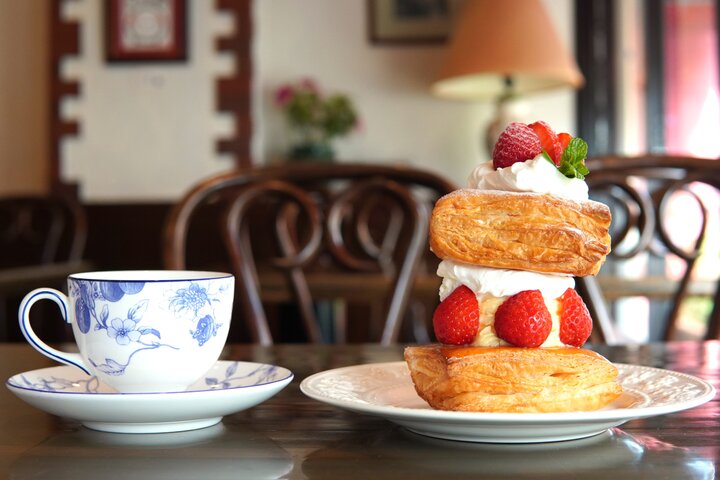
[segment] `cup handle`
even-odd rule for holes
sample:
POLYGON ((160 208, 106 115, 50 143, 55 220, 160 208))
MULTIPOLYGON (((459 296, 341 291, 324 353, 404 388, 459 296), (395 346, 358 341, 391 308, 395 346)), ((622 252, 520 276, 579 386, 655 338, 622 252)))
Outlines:
POLYGON ((73 353, 63 352, 51 347, 44 342, 36 335, 31 326, 29 318, 30 309, 35 302, 42 300, 52 300, 57 304, 66 323, 71 323, 68 313, 69 307, 67 296, 61 292, 57 290, 49 288, 40 288, 32 291, 25 296, 20 305, 18 314, 20 330, 30 345, 39 352, 48 357, 61 363, 77 367, 84 371, 88 376, 92 374, 79 354, 73 353))

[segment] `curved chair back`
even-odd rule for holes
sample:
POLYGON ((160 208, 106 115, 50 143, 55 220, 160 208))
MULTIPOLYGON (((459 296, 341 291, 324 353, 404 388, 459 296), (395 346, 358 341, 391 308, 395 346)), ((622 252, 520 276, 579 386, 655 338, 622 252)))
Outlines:
POLYGON ((87 221, 83 208, 75 201, 62 195, 34 196, 0 196, 0 245, 2 253, 0 257, 0 268, 12 268, 80 260, 84 251, 87 234, 87 221))
POLYGON ((437 175, 414 168, 363 164, 309 164, 305 163, 244 169, 209 178, 192 188, 171 211, 165 230, 164 247, 164 266, 173 269, 188 268, 190 256, 204 256, 206 266, 210 255, 193 245, 192 230, 199 226, 204 237, 216 236, 220 238, 215 248, 224 250, 226 265, 216 258, 218 269, 229 265, 236 278, 237 292, 252 340, 261 344, 273 344, 275 333, 268 321, 266 306, 278 300, 297 304, 307 340, 314 342, 324 341, 318 318, 318 301, 334 310, 331 316, 342 316, 335 307, 335 300, 354 301, 369 300, 385 309, 371 323, 382 323, 378 337, 370 340, 388 344, 397 342, 409 296, 427 249, 428 218, 434 201, 440 196, 453 190, 455 186, 437 175))
POLYGON ((587 164, 591 172, 587 179, 592 197, 609 204, 613 214, 611 229, 613 249, 599 277, 579 279, 578 287, 585 297, 592 314, 602 326, 607 340, 611 342, 612 331, 607 327, 612 323, 606 298, 613 297, 646 296, 659 306, 662 298, 667 299, 664 318, 652 316, 652 322, 662 321, 658 329, 660 339, 669 340, 676 337, 680 310, 685 299, 692 295, 702 295, 713 299, 705 334, 705 338, 718 338, 720 334, 720 301, 718 257, 720 253, 720 227, 718 221, 720 182, 720 160, 673 156, 646 155, 635 157, 608 156, 588 159, 587 164), (646 252, 649 256, 648 275, 627 282, 620 278, 606 278, 601 275, 613 269, 613 262, 631 259, 646 252), (709 255, 711 277, 699 282, 696 278, 703 249, 714 250, 714 255, 709 255), (683 265, 682 271, 677 280, 670 279, 664 272, 668 255, 683 265), (677 205, 684 205, 678 212, 677 205))
MULTIPOLYGON (((52 287, 62 290, 66 288, 65 276, 87 266, 83 259, 88 229, 85 212, 81 205, 72 198, 58 194, 54 195, 9 195, 0 197, 0 341, 15 341, 23 339, 17 321, 17 311, 23 296, 34 288, 43 287, 52 287)), ((57 315, 57 308, 42 304, 35 307, 34 318, 45 316, 54 319, 38 323, 36 329, 46 341, 62 342, 71 338, 70 329, 53 317, 57 315)))

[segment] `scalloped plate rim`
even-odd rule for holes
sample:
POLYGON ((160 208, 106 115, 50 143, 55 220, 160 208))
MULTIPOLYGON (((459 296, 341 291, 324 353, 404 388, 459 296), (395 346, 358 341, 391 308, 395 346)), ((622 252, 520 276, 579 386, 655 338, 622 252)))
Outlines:
POLYGON ((631 369, 647 370, 663 376, 670 375, 695 383, 703 388, 703 392, 690 400, 657 406, 643 406, 635 408, 609 408, 593 411, 550 413, 507 413, 461 412, 434 410, 430 408, 414 408, 357 402, 328 397, 313 386, 319 379, 332 375, 340 375, 350 372, 357 372, 363 369, 407 368, 404 361, 364 364, 338 368, 317 373, 304 379, 299 387, 303 393, 313 399, 345 409, 398 420, 409 419, 413 420, 442 421, 453 423, 475 422, 480 424, 491 423, 523 424, 564 423, 622 422, 634 419, 672 413, 696 407, 710 401, 716 394, 715 388, 708 382, 692 375, 654 367, 618 363, 614 363, 621 372, 631 369))

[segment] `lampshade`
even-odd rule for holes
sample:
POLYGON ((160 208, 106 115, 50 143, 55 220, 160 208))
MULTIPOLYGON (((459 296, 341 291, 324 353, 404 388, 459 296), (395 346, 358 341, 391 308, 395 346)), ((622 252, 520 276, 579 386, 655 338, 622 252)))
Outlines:
POLYGON ((508 83, 512 93, 522 93, 564 86, 580 87, 584 82, 582 74, 560 40, 551 21, 539 0, 466 0, 453 33, 449 49, 437 81, 432 86, 433 94, 444 97, 462 99, 482 99, 495 98, 507 93, 508 83))

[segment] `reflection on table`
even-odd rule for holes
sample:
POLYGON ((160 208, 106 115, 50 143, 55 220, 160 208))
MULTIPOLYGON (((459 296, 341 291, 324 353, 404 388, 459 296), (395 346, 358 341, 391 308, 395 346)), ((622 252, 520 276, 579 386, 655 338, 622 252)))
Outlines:
MULTIPOLYGON (((554 478, 713 478, 720 459, 720 437, 716 434, 720 403, 717 398, 699 407, 674 414, 635 420, 597 436, 574 441, 529 445, 491 445, 438 440, 413 434, 383 419, 345 411, 308 399, 298 389, 299 382, 316 372, 342 366, 401 360, 403 348, 372 345, 329 346, 281 345, 273 347, 228 345, 223 358, 276 364, 292 369, 296 379, 276 396, 254 408, 226 417, 220 425, 195 431, 167 434, 127 435, 96 432, 79 426, 77 422, 48 415, 20 401, 4 388, 0 397, 0 476, 15 478, 121 478, 351 478, 554 478)), ((596 349, 615 362, 661 367, 698 376, 718 387, 720 380, 720 341, 700 343, 681 342, 630 347, 600 347, 596 349)), ((20 372, 51 366, 51 362, 22 344, 0 344, 0 371, 5 378, 20 372)))

